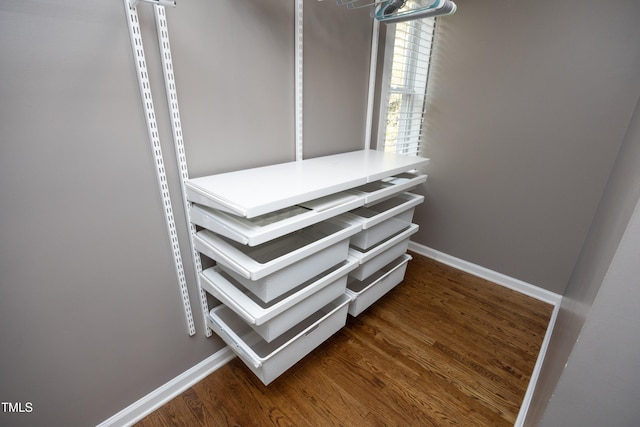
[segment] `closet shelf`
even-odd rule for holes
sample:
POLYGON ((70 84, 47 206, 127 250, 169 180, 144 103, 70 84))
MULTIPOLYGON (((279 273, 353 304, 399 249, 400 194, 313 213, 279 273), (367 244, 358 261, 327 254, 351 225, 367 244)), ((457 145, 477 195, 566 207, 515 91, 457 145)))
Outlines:
POLYGON ((187 197, 190 201, 243 217, 251 218, 357 187, 426 165, 429 160, 418 156, 402 155, 374 150, 363 150, 340 154, 214 175, 191 179, 186 182, 187 197))

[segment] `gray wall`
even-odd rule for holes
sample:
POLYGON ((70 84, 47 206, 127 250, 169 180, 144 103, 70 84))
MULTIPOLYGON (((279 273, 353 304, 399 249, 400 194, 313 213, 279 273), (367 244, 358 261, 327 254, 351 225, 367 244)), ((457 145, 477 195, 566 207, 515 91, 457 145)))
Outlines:
POLYGON ((598 427, 602 426, 635 427, 640 421, 640 408, 637 403, 640 392, 640 321, 637 304, 640 299, 640 288, 637 281, 640 273, 640 203, 638 203, 632 218, 589 313, 586 322, 543 418, 540 426, 598 427))
MULTIPOLYGON (((294 3, 276 0, 260 1, 215 0, 217 1, 185 1, 167 12, 174 61, 190 176, 194 177, 294 160, 294 3)), ((149 30, 149 43, 148 52, 156 53, 153 16, 143 26, 149 30)), ((156 79, 160 84, 156 93, 162 94, 162 77, 159 73, 156 79)), ((151 7, 141 7, 139 11, 145 11, 151 7)))
POLYGON ((356 10, 348 10, 343 7, 337 7, 333 1, 305 1, 304 6, 305 31, 304 38, 304 159, 342 152, 363 149, 365 136, 366 114, 372 21, 367 8, 356 10))
MULTIPOLYGON (((217 351, 222 345, 218 338, 205 339, 180 199, 150 4, 139 8, 167 169, 198 334, 188 337, 138 92, 122 1, 7 0, 0 2, 0 126, 0 354, 0 401, 33 402, 32 414, 0 414, 0 425, 90 425, 99 423, 217 351)), ((294 159, 293 82, 294 13, 292 1, 191 0, 167 10, 190 175, 198 176, 294 159)), ((305 108, 321 114, 306 115, 306 156, 360 149, 365 132, 346 120, 338 122, 330 116, 364 118, 366 91, 361 78, 368 73, 369 35, 351 38, 345 48, 338 36, 371 25, 368 15, 356 14, 344 19, 345 11, 326 1, 322 19, 305 16, 305 35, 316 49, 322 41, 323 62, 309 60, 309 75, 305 80, 305 108), (327 83, 324 68, 341 80, 340 88, 326 97, 315 96, 327 83), (365 51, 364 55, 331 56, 332 46, 338 51, 365 51), (331 121, 331 133, 317 134, 331 121)))
POLYGON ((628 301, 636 301, 638 243, 633 236, 636 225, 627 225, 640 196, 640 116, 637 105, 640 92, 640 27, 640 3, 629 1, 604 4, 596 1, 541 2, 459 1, 457 14, 439 20, 439 30, 432 68, 425 154, 432 158, 426 190, 427 202, 416 211, 421 233, 414 239, 428 246, 564 295, 556 326, 531 405, 527 425, 616 425, 635 425, 640 415, 631 399, 638 395, 638 363, 637 316, 628 301))
POLYGON ((566 291, 530 410, 529 425, 536 425, 542 416, 549 398, 554 394, 549 414, 545 418, 546 425, 635 425, 640 418, 637 405, 629 403, 628 398, 638 396, 640 380, 637 376, 640 350, 637 331, 640 322, 636 308, 628 306, 638 301, 638 282, 637 265, 639 245, 637 241, 638 203, 640 196, 640 104, 638 104, 598 209, 587 240, 566 291), (635 219, 629 223, 635 208, 635 219))
POLYGON ((457 14, 440 19, 430 84, 430 100, 427 109, 427 136, 424 154, 431 159, 426 195, 428 201, 416 212, 421 228, 415 240, 430 247, 560 294, 564 292, 581 250, 640 92, 640 52, 637 48, 640 37, 640 4, 633 0, 605 3, 594 0, 520 2, 459 0, 457 14))

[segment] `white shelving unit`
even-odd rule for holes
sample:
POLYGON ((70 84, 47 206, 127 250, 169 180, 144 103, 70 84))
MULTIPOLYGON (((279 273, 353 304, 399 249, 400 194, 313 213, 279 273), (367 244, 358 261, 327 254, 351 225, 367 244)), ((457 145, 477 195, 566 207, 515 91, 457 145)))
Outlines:
POLYGON ((353 152, 192 179, 185 183, 188 201, 193 203, 191 217, 195 250, 217 262, 215 266, 201 272, 199 281, 203 290, 222 303, 209 312, 207 323, 264 383, 268 384, 345 325, 347 314, 358 315, 401 281, 410 257, 406 253, 410 238, 419 228, 411 223, 414 209, 425 197, 406 192, 428 178, 416 169, 426 165, 427 159, 372 150, 353 152))
MULTIPOLYGON (((190 201, 243 217, 251 218, 350 189, 362 186, 362 192, 372 192, 372 189, 364 185, 406 172, 427 163, 427 160, 414 156, 407 156, 373 150, 363 150, 341 154, 285 163, 269 166, 191 179, 186 183, 187 195, 190 201)), ((415 185, 421 181, 424 175, 417 174, 413 177, 407 175, 395 183, 403 185, 412 178, 416 178, 415 185)), ((381 191, 394 184, 379 182, 381 191)))

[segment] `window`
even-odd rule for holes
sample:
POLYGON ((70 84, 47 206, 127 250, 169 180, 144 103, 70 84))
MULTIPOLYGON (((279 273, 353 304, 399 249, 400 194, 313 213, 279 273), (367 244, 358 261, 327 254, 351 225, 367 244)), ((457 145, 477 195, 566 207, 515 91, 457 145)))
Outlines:
POLYGON ((405 154, 419 154, 421 137, 423 130, 423 114, 426 96, 430 58, 435 28, 435 17, 403 22, 387 26, 387 50, 391 45, 392 51, 385 59, 385 72, 383 76, 383 97, 380 134, 383 139, 384 151, 390 151, 405 154))

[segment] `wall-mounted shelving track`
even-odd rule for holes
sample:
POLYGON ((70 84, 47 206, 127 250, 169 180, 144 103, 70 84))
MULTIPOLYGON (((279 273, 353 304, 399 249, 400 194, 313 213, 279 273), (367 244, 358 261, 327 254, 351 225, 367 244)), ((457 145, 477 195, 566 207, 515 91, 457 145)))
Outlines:
POLYGON ((303 0, 295 0, 295 59, 294 57, 295 67, 295 159, 299 161, 303 159, 303 27, 303 0))
POLYGON ((165 8, 158 5, 154 5, 156 24, 165 84, 168 105, 170 114, 176 157, 180 178, 182 197, 184 209, 189 228, 189 238, 199 294, 201 308, 205 322, 205 335, 209 338, 212 334, 211 329, 207 326, 206 317, 209 311, 206 294, 202 288, 200 281, 200 275, 202 268, 200 254, 195 249, 193 238, 197 230, 191 219, 191 212, 192 204, 187 200, 185 184, 189 178, 181 122, 174 70, 170 46, 168 25, 165 8))
MULTIPOLYGON (((138 0, 124 0, 124 4, 128 25, 136 72, 139 84, 144 113, 149 139, 151 145, 162 202, 171 245, 174 264, 178 280, 179 289, 182 300, 189 335, 193 336, 196 332, 178 238, 162 152, 146 61, 140 26, 136 7, 139 2, 138 0)), ((148 3, 153 3, 157 13, 164 13, 164 8, 161 4, 174 3, 165 1, 152 0, 148 3)), ((166 33, 166 49, 162 48, 170 58, 170 52, 168 44, 168 33, 166 33)), ((184 167, 180 166, 180 170, 186 172, 186 161, 183 154, 179 162, 183 162, 184 167)), ((178 132, 182 132, 178 122, 178 132)), ((180 150, 184 155, 184 147, 180 150)))
MULTIPOLYGON (((169 34, 165 5, 175 6, 174 0, 124 0, 132 46, 148 130, 157 169, 158 180, 165 209, 165 217, 173 251, 173 256, 190 336, 195 334, 195 329, 174 219, 158 132, 137 11, 137 5, 141 3, 149 3, 153 4, 167 99, 170 115, 176 159, 178 165, 184 210, 188 221, 190 245, 196 275, 202 313, 205 318, 205 333, 208 338, 212 333, 206 320, 209 311, 206 293, 201 285, 202 264, 199 252, 195 250, 194 239, 197 229, 191 220, 192 204, 187 198, 185 183, 189 180, 173 64, 170 47, 169 34)), ((295 157, 296 161, 302 161, 303 155, 303 0, 295 0, 295 157)))

